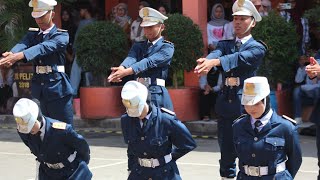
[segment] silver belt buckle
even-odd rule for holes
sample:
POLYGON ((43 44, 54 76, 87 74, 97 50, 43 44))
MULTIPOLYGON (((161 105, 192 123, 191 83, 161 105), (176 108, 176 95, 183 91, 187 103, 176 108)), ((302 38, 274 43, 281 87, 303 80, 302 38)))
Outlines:
POLYGON ((141 166, 146 167, 150 167, 154 168, 153 161, 153 159, 139 159, 139 162, 141 166))
POLYGON ((45 163, 49 168, 54 169, 60 169, 64 167, 63 165, 61 166, 60 167, 60 163, 53 164, 47 163, 45 163))
POLYGON ((149 87, 151 83, 151 79, 148 77, 144 77, 146 78, 137 78, 137 81, 146 86, 147 87, 149 87))
POLYGON ((228 77, 227 79, 226 77, 225 85, 231 87, 232 88, 234 86, 239 86, 240 84, 240 78, 238 77, 228 77))
POLYGON ((50 66, 36 66, 36 73, 39 74, 47 74, 52 72, 52 67, 50 66))
POLYGON ((251 176, 259 176, 260 178, 260 167, 248 166, 247 168, 248 170, 248 174, 251 176))

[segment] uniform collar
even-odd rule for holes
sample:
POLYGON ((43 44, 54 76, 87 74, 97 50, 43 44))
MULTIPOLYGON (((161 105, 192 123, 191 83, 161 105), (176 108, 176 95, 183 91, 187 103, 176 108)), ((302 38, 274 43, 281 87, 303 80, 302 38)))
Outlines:
POLYGON ((54 23, 51 27, 45 30, 44 31, 40 29, 39 33, 38 34, 44 33, 43 34, 45 35, 49 33, 53 28, 55 26, 54 23))
POLYGON ((143 124, 148 122, 144 122, 147 121, 150 119, 150 118, 152 111, 148 114, 147 114, 145 118, 144 117, 144 121, 143 122, 140 118, 139 120, 141 128, 142 126, 143 128, 143 124))
POLYGON ((252 35, 250 33, 249 35, 244 37, 240 39, 241 38, 236 37, 236 42, 240 40, 242 44, 245 44, 251 37, 252 39, 252 35))
POLYGON ((149 120, 151 115, 152 111, 150 113, 146 115, 145 119, 148 120, 149 120))
MULTIPOLYGON (((159 37, 159 38, 151 42, 152 44, 153 45, 154 45, 162 38, 164 37, 162 36, 159 37)), ((148 44, 150 42, 148 39, 148 44)))
POLYGON ((254 123, 258 120, 260 120, 262 124, 258 129, 261 130, 269 121, 273 113, 273 111, 271 108, 268 113, 263 117, 260 119, 256 119, 252 117, 251 118, 251 125, 254 130, 255 126, 254 123))
POLYGON ((41 132, 40 137, 42 141, 43 139, 45 134, 46 122, 45 118, 43 116, 42 119, 42 126, 39 131, 41 132))

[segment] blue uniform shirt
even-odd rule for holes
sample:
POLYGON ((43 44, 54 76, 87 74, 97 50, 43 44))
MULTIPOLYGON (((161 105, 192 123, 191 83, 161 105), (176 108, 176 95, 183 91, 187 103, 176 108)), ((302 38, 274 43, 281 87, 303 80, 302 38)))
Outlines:
MULTIPOLYGON (((259 66, 262 62, 262 60, 265 55, 267 49, 263 44, 255 40, 252 36, 248 41, 241 45, 238 52, 236 52, 235 45, 235 40, 229 40, 219 41, 216 49, 209 54, 206 58, 209 59, 220 59, 221 65, 223 72, 223 85, 225 82, 225 78, 230 76, 227 73, 231 72, 233 77, 240 77, 240 86, 242 87, 244 80, 248 78, 256 75, 257 70, 259 66)), ((241 89, 243 88, 238 88, 241 89)))
POLYGON ((157 86, 156 79, 161 79, 166 80, 168 76, 168 72, 169 66, 173 56, 174 50, 174 46, 171 42, 165 41, 162 36, 157 42, 150 47, 147 46, 147 41, 134 43, 127 57, 121 64, 120 66, 127 68, 131 67, 134 72, 134 79, 140 77, 144 78, 147 77, 151 78, 151 86, 149 86, 149 90, 151 94, 151 99, 154 104, 159 107, 164 107, 168 109, 173 110, 173 106, 170 97, 166 88, 162 86, 157 86))
POLYGON ((224 87, 221 92, 222 94, 217 99, 216 104, 216 111, 220 116, 229 118, 230 119, 234 119, 240 116, 242 111, 240 102, 238 96, 241 96, 242 92, 243 83, 245 79, 255 76, 257 72, 258 68, 262 61, 267 49, 266 49, 265 45, 255 40, 252 36, 251 38, 241 45, 239 51, 236 51, 235 44, 235 40, 229 40, 219 41, 216 49, 209 54, 206 58, 209 59, 219 59, 221 63, 222 75, 222 84, 225 84, 226 78, 231 77, 239 77, 240 81, 240 85, 232 88, 225 86, 224 87), (234 101, 231 103, 229 103, 230 96, 234 101))
POLYGON ((60 30, 54 25, 54 26, 49 33, 45 35, 43 39, 38 35, 40 31, 29 31, 19 43, 14 46, 11 50, 12 53, 23 52, 25 57, 25 62, 32 61, 34 66, 51 66, 55 73, 43 74, 37 74, 35 72, 32 81, 32 96, 40 100, 43 95, 48 100, 54 100, 72 94, 72 88, 70 84, 69 79, 65 73, 57 72, 57 65, 65 65, 65 53, 69 40, 69 36, 67 32, 60 30))
POLYGON ((121 123, 124 139, 128 146, 127 154, 128 156, 128 168, 131 172, 128 179, 137 180, 142 180, 150 178, 157 180, 162 180, 166 179, 175 180, 181 179, 176 163, 176 160, 183 156, 195 148, 196 148, 196 144, 187 128, 171 114, 164 112, 159 108, 151 105, 152 110, 150 118, 146 120, 143 127, 140 126, 139 118, 134 118, 130 117, 126 114, 121 117, 121 123), (149 159, 151 158, 158 159, 160 163, 160 166, 152 168, 141 167, 138 162, 138 158, 145 158, 149 159), (165 156, 171 153, 172 159, 169 163, 165 164, 164 156, 165 156))
POLYGON ((63 66, 65 63, 65 54, 69 39, 68 33, 64 30, 60 30, 54 24, 50 31, 46 35, 41 35, 38 28, 30 29, 23 39, 10 50, 14 53, 23 52, 25 57, 25 62, 32 62, 34 67, 34 71, 36 70, 36 66, 49 66, 52 68, 53 72, 46 74, 40 74, 34 73, 33 75, 31 88, 32 96, 40 101, 40 105, 42 112, 44 115, 52 118, 61 120, 72 125, 73 121, 72 100, 72 94, 73 90, 68 77, 64 72, 58 72, 57 66, 63 66))
POLYGON ((39 163, 40 161, 39 174, 39 180, 67 180, 65 179, 84 180, 91 179, 92 175, 90 171, 87 166, 89 162, 90 158, 90 151, 89 146, 86 141, 81 135, 77 134, 69 124, 66 124, 65 129, 58 129, 53 127, 53 123, 64 123, 47 117, 44 117, 45 123, 45 134, 42 141, 39 134, 34 135, 28 134, 18 133, 22 140, 25 144, 37 158, 36 158, 39 163), (53 169, 48 167, 45 163, 54 164, 58 163, 62 163, 65 167, 61 169, 53 169), (76 157, 71 163, 68 159, 69 156, 75 152, 76 151, 76 157))
POLYGON ((239 168, 240 170, 237 177, 239 179, 244 179, 253 180, 257 179, 268 180, 272 180, 293 179, 298 171, 302 162, 302 155, 299 140, 299 135, 297 131, 297 127, 290 121, 282 117, 278 116, 276 112, 273 113, 267 124, 256 135, 252 127, 250 117, 249 115, 245 115, 235 122, 233 126, 233 140, 239 160, 239 168), (244 172, 244 165, 259 167, 268 166, 268 175, 260 177, 247 176, 244 172), (284 161, 286 165, 286 170, 281 172, 276 173, 277 164, 283 163, 284 161))

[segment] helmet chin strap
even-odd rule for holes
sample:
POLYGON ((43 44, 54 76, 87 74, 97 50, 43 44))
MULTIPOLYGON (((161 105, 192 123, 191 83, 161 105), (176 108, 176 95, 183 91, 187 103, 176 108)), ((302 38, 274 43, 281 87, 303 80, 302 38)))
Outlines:
POLYGON ((50 16, 47 23, 48 25, 50 23, 52 16, 52 10, 50 10, 50 16))
POLYGON ((255 21, 253 17, 251 21, 251 22, 244 33, 241 34, 243 34, 247 33, 250 29, 254 22, 255 21))
POLYGON ((156 36, 158 36, 161 30, 163 24, 161 24, 159 28, 156 36))

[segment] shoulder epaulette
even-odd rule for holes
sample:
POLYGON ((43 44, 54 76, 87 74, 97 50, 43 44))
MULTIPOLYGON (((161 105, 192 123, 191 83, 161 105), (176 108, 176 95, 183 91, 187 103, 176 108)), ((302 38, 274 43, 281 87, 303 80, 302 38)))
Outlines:
POLYGON ((235 122, 245 117, 246 115, 247 117, 247 114, 243 114, 241 115, 232 122, 235 122))
POLYGON ((57 31, 62 32, 67 32, 68 30, 58 28, 57 31))
POLYGON ((173 43, 167 40, 163 40, 163 42, 171 44, 173 44, 173 43))
POLYGON ((172 111, 163 107, 162 106, 161 111, 162 111, 167 113, 171 115, 175 115, 174 116, 176 115, 175 112, 172 111))
POLYGON ((39 28, 34 28, 30 27, 28 30, 28 31, 32 31, 35 32, 39 31, 39 28))
POLYGON ((282 115, 282 119, 283 118, 290 121, 295 125, 297 124, 297 122, 291 118, 285 115, 282 115))
POLYGON ((61 129, 62 130, 66 129, 66 126, 67 124, 63 122, 54 122, 52 125, 53 128, 57 129, 61 129))
POLYGON ((261 43, 268 51, 268 47, 266 43, 261 40, 257 40, 257 42, 261 43))

